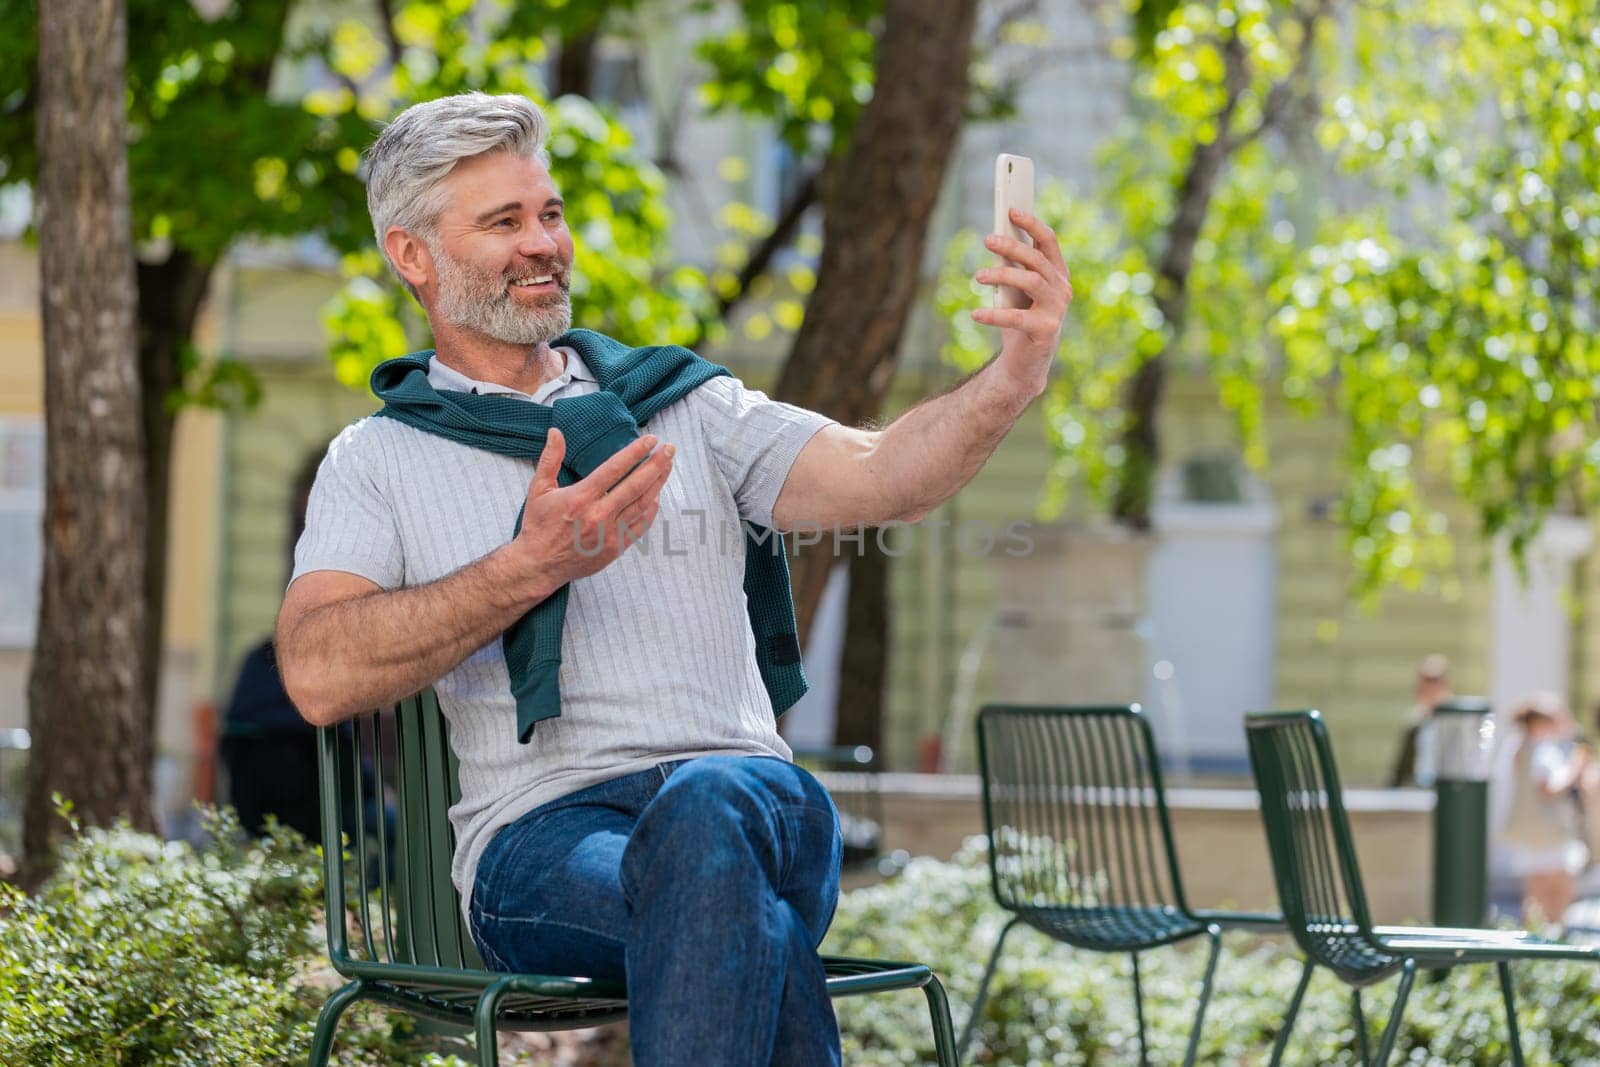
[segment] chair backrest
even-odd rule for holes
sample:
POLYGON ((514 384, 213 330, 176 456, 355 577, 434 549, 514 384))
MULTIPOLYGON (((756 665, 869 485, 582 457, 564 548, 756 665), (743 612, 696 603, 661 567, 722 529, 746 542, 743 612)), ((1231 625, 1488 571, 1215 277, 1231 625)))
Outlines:
POLYGON ((1326 727, 1318 711, 1252 714, 1245 719, 1249 750, 1277 888, 1286 922, 1302 950, 1312 959, 1339 972, 1365 973, 1381 963, 1373 958, 1370 914, 1326 727))
POLYGON ((449 746, 446 722, 430 689, 399 703, 391 715, 367 714, 347 726, 319 729, 324 842, 348 841, 345 857, 332 847, 324 851, 329 952, 336 965, 349 960, 410 966, 479 969, 483 966, 460 914, 460 900, 449 876, 455 841, 447 810, 459 797, 458 765, 449 746), (346 936, 348 920, 355 929, 354 939, 346 936))
POLYGON ((1000 906, 1013 910, 1036 908, 1172 908, 1189 912, 1181 883, 1153 733, 1139 706, 1073 707, 990 705, 980 710, 977 722, 979 759, 994 894, 1000 906))

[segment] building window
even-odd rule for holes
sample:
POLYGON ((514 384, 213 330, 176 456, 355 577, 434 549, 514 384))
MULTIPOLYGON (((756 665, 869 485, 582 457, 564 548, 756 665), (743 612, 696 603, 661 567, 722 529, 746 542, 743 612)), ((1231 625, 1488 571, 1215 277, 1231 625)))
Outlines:
POLYGON ((35 418, 0 418, 0 542, 9 546, 10 563, 0 570, 0 647, 25 648, 32 646, 36 621, 43 554, 42 527, 44 492, 44 437, 42 420, 35 418))

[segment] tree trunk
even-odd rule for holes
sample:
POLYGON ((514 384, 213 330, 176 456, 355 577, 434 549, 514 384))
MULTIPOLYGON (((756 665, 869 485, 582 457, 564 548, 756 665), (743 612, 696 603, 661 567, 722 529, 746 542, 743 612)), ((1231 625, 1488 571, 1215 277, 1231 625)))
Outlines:
POLYGON ((875 750, 881 765, 884 754, 884 707, 890 647, 890 618, 888 593, 889 557, 878 548, 876 537, 867 537, 862 555, 849 558, 849 583, 846 618, 846 640, 842 649, 834 744, 850 746, 866 745, 875 750))
POLYGON ((566 95, 592 96, 598 55, 599 31, 598 25, 561 41, 555 67, 555 76, 551 96, 557 98, 566 95))
MULTIPOLYGON (((964 117, 977 0, 888 0, 878 45, 874 95, 861 114, 848 154, 830 171, 822 199, 825 211, 824 240, 817 285, 775 391, 776 397, 826 414, 851 426, 879 415, 894 372, 900 339, 917 290, 929 224, 964 117)), ((800 634, 807 634, 835 555, 831 537, 797 557, 791 572, 800 634)))
POLYGON ((30 766, 24 828, 24 882, 33 883, 47 868, 61 825, 53 812, 52 793, 64 795, 85 823, 102 824, 124 815, 136 826, 149 828, 154 663, 146 653, 150 623, 146 603, 147 463, 140 407, 140 374, 135 345, 136 287, 132 244, 124 96, 127 29, 122 0, 53 0, 39 10, 39 166, 41 297, 45 367, 46 449, 45 553, 38 623, 29 686, 30 766))
POLYGON ((1164 347, 1140 366, 1125 388, 1123 403, 1128 417, 1122 436, 1125 460, 1112 497, 1112 517, 1120 523, 1137 530, 1148 530, 1161 457, 1159 419, 1171 354, 1180 343, 1187 306, 1187 285, 1197 244, 1220 176, 1240 142, 1232 128, 1238 101, 1249 84, 1248 55, 1238 36, 1230 36, 1223 48, 1225 96, 1215 121, 1216 134, 1210 142, 1197 142, 1176 195, 1175 207, 1157 269, 1157 285, 1154 297, 1169 330, 1164 347))

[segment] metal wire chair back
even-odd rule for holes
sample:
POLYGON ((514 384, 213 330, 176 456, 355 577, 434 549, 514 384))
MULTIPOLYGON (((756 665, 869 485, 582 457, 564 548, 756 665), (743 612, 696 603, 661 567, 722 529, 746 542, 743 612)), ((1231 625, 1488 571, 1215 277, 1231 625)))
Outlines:
POLYGON ((994 895, 1001 906, 1011 910, 1052 909, 1101 917, 1117 911, 1190 915, 1180 879, 1153 733, 1138 706, 1054 707, 992 705, 981 709, 978 719, 979 752, 994 895))
POLYGON ((1331 969, 1349 982, 1368 985, 1400 968, 1404 960, 1382 950, 1372 933, 1372 922, 1326 727, 1318 711, 1302 711, 1250 715, 1246 721, 1250 758, 1260 798, 1263 823, 1285 921, 1303 952, 1312 960, 1331 969))
POLYGON ((430 690, 400 702, 391 715, 368 714, 355 720, 349 730, 325 729, 318 731, 324 771, 324 840, 331 843, 347 837, 347 859, 330 847, 325 858, 330 955, 337 966, 342 959, 416 967, 482 970, 483 965, 461 916, 459 896, 448 874, 456 840, 446 812, 459 797, 458 765, 449 746, 446 722, 430 690), (392 790, 392 806, 384 798, 392 790))

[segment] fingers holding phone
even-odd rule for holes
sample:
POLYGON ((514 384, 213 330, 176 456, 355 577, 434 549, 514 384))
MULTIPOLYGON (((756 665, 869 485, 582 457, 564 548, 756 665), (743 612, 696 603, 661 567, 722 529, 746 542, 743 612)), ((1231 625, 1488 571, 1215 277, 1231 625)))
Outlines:
MULTIPOLYGON (((993 227, 991 232, 1032 246, 1032 236, 1013 219, 1013 211, 1020 211, 1032 215, 1035 208, 1034 163, 1029 157, 1002 153, 996 159, 993 227)), ((996 287, 994 307, 1023 309, 1031 306, 1033 300, 1020 286, 1002 284, 996 287)), ((997 252, 995 266, 999 269, 1022 267, 1022 263, 997 252)))
POLYGON ((994 230, 985 240, 986 247, 997 256, 995 266, 978 271, 976 281, 996 287, 995 306, 973 310, 974 321, 1002 328, 1001 360, 1024 389, 1042 389, 1059 340, 1065 314, 1073 296, 1069 276, 1056 235, 1033 214, 1034 170, 1031 159, 1004 153, 996 161, 994 230))

